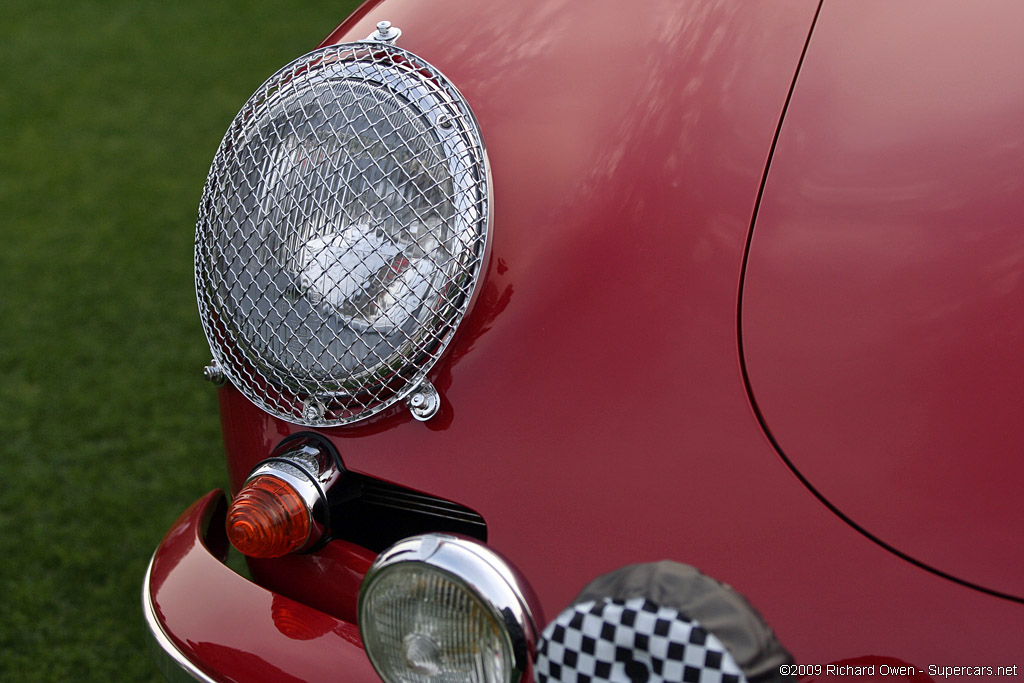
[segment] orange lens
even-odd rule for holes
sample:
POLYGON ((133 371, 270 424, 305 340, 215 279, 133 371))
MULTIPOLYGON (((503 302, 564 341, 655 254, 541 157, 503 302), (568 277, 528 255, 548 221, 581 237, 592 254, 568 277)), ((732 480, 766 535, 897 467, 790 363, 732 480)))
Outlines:
POLYGON ((274 476, 260 475, 247 483, 235 498, 229 509, 226 524, 228 538, 234 547, 247 556, 263 558, 280 557, 301 548, 309 537, 311 529, 309 513, 302 499, 292 487, 274 476))

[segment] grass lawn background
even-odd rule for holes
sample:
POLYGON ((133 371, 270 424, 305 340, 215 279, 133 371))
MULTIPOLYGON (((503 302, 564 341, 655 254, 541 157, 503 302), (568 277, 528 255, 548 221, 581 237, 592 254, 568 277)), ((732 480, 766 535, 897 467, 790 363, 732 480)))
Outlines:
POLYGON ((6 0, 0 8, 0 503, 0 681, 156 681, 160 679, 150 659, 140 609, 141 580, 151 553, 173 520, 190 502, 226 481, 214 390, 200 376, 209 355, 196 312, 192 270, 192 242, 198 200, 209 164, 228 123, 255 88, 281 65, 312 48, 350 12, 355 2, 130 2, 126 1, 44 2, 6 0))

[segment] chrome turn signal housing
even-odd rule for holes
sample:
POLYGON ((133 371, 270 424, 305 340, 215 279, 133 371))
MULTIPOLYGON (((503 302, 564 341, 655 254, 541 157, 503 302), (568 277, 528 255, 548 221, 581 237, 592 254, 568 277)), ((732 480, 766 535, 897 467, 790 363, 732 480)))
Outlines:
POLYGON ((518 683, 531 668, 537 641, 536 625, 541 618, 537 603, 527 583, 514 568, 490 548, 474 540, 448 534, 426 534, 402 540, 380 554, 364 578, 360 591, 358 614, 360 631, 367 654, 380 677, 388 683, 451 682, 487 682, 518 683))
POLYGON ((330 525, 329 507, 326 492, 342 475, 332 455, 320 446, 317 439, 300 438, 284 442, 271 457, 259 464, 251 473, 229 507, 225 524, 228 539, 239 552, 250 557, 271 558, 310 549, 325 537, 330 525))

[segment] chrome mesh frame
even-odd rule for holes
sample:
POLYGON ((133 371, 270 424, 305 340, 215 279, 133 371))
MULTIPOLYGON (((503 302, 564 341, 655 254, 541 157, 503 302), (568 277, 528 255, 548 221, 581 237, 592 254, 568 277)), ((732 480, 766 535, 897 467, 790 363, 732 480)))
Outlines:
POLYGON ((446 348, 470 303, 486 250, 490 212, 488 166, 477 123, 463 97, 439 71, 409 52, 391 45, 367 42, 326 47, 307 54, 278 71, 259 88, 233 120, 213 160, 200 205, 195 242, 196 291, 202 323, 213 354, 229 380, 261 409, 288 421, 309 426, 342 426, 378 413, 413 391, 446 348), (368 305, 368 291, 380 292, 388 307, 368 305))

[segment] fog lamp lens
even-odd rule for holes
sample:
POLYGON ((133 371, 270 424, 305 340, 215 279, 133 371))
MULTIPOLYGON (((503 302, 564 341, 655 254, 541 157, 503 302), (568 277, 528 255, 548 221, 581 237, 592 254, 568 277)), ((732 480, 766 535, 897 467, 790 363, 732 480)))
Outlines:
POLYGON ((537 640, 532 613, 524 598, 523 583, 516 573, 487 547, 470 540, 437 533, 403 540, 380 555, 365 577, 359 599, 359 624, 365 650, 381 678, 388 683, 453 683, 478 682, 513 683, 522 679, 537 640))
POLYGON ((303 500, 293 487, 275 476, 261 475, 250 480, 236 496, 229 509, 226 522, 227 535, 233 546, 247 556, 262 558, 280 557, 301 548, 310 536, 311 528, 310 514, 303 500))
POLYGON ((508 681, 512 655, 504 628, 478 596, 456 579, 426 565, 410 565, 393 569, 379 578, 365 605, 366 613, 372 615, 370 628, 363 628, 364 646, 375 655, 374 662, 385 681, 508 681))

